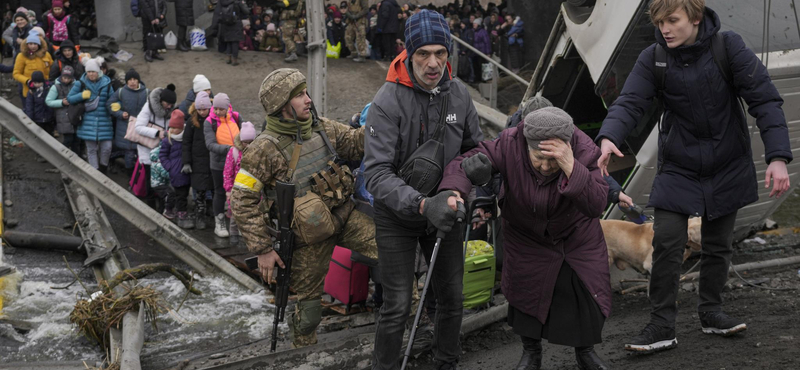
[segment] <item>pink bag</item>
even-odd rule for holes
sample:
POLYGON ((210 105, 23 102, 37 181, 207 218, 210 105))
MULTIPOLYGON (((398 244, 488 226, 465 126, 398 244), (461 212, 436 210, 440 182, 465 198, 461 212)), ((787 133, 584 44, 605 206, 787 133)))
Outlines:
MULTIPOLYGON (((124 139, 128 140, 151 149, 153 149, 160 144, 161 140, 158 136, 156 138, 152 138, 140 135, 135 131, 136 117, 130 116, 124 139)), ((160 131, 164 131, 161 127, 152 123, 148 123, 146 127, 155 128, 160 131)))
POLYGON ((141 164, 137 159, 135 166, 132 177, 129 182, 130 189, 132 193, 138 197, 142 198, 147 196, 147 183, 150 181, 148 180, 145 165, 141 164))
POLYGON ((329 295, 345 304, 348 312, 351 305, 367 301, 369 289, 369 268, 365 265, 355 262, 351 260, 352 251, 336 245, 329 266, 329 270, 325 279, 324 290, 329 295))

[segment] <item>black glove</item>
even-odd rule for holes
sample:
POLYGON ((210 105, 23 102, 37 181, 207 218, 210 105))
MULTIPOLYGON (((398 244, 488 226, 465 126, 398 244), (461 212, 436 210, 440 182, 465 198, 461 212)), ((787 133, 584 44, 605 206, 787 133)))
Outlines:
POLYGON ((447 202, 448 202, 449 197, 457 195, 453 191, 447 190, 448 191, 443 191, 432 197, 425 198, 423 209, 423 215, 438 229, 446 233, 450 231, 457 218, 457 212, 451 209, 447 202))
POLYGON ((463 160, 461 164, 462 169, 465 171, 466 175, 472 184, 476 186, 482 186, 488 183, 492 177, 492 165, 488 157, 484 153, 479 153, 463 160))

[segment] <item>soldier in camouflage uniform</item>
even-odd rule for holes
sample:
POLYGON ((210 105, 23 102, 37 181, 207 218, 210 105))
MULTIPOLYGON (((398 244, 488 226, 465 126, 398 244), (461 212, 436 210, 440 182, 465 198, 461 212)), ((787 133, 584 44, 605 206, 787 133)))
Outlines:
POLYGON ((345 40, 347 47, 352 53, 357 55, 353 59, 354 62, 363 62, 364 58, 368 57, 366 38, 367 20, 366 16, 369 10, 368 0, 349 0, 347 11, 344 15, 346 18, 346 23, 345 40))
POLYGON ((275 6, 279 8, 284 8, 281 13, 280 16, 282 39, 285 45, 285 52, 287 56, 285 59, 286 62, 292 62, 297 61, 296 46, 294 38, 298 21, 304 7, 305 0, 278 0, 275 6))
MULTIPOLYGON (((276 263, 283 268, 283 263, 272 247, 273 240, 269 228, 277 213, 273 206, 275 198, 274 186, 276 181, 296 183, 295 209, 299 210, 298 204, 308 195, 318 195, 331 214, 335 232, 321 241, 307 243, 303 233, 304 227, 310 227, 313 232, 321 227, 304 222, 302 210, 294 213, 295 241, 290 287, 298 294, 298 300, 289 323, 293 346, 300 347, 315 344, 317 340, 316 329, 321 319, 321 296, 324 281, 335 244, 349 248, 377 261, 377 247, 375 241, 375 227, 371 218, 353 207, 352 195, 354 180, 346 165, 335 166, 334 157, 350 160, 361 160, 364 154, 364 128, 355 129, 347 125, 321 117, 317 118, 311 112, 311 101, 306 92, 306 78, 296 69, 285 68, 274 71, 265 78, 260 89, 259 96, 267 114, 267 127, 244 151, 231 195, 231 204, 234 218, 250 251, 258 255, 258 265, 265 279, 273 280, 272 273, 276 263)), ((313 220, 313 215, 304 220, 313 220)))

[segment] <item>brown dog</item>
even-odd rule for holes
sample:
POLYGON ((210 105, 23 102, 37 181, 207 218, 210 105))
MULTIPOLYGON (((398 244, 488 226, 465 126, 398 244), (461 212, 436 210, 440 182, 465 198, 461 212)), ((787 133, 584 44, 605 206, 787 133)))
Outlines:
MULTIPOLYGON (((641 274, 650 273, 652 266, 653 245, 652 244, 654 232, 652 222, 639 225, 629 221, 615 220, 600 220, 601 226, 603 230, 608 250, 609 265, 614 264, 621 270, 625 270, 629 265, 641 274)), ((688 241, 683 260, 685 261, 693 251, 701 251, 701 217, 689 218, 688 225, 688 241)))

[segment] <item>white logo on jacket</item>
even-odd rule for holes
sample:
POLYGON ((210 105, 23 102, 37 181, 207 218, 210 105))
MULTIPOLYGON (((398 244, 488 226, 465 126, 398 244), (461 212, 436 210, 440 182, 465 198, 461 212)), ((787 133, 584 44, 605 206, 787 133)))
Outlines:
POLYGON ((451 113, 453 114, 448 114, 446 118, 446 123, 449 124, 456 123, 457 121, 457 117, 455 113, 451 113))

